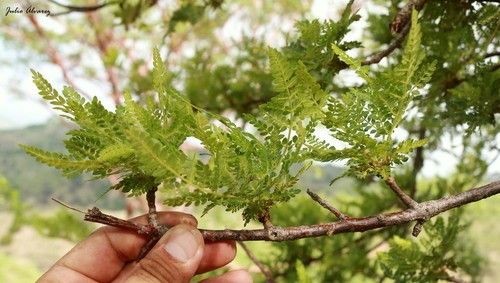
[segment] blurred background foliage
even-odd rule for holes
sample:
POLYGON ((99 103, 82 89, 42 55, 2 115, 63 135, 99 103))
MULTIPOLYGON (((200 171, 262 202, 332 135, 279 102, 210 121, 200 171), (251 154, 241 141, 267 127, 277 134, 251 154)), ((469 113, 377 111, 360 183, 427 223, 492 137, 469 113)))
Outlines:
MULTIPOLYGON (((86 96, 98 96, 111 108, 122 101, 122 92, 129 91, 141 100, 151 94, 151 47, 159 46, 168 69, 173 73, 171 80, 196 105, 207 110, 224 114, 250 130, 244 119, 244 113, 256 113, 259 105, 269 100, 273 95, 267 60, 267 46, 277 47, 290 60, 302 60, 311 74, 332 95, 342 95, 349 87, 360 83, 330 49, 332 42, 362 60, 387 46, 393 39, 389 26, 396 13, 407 1, 314 1, 296 0, 256 1, 244 0, 115 0, 91 13, 70 12, 64 5, 80 6, 95 5, 98 1, 70 0, 58 5, 50 1, 30 1, 38 8, 49 9, 56 17, 8 15, 0 17, 0 44, 6 51, 0 56, 3 92, 19 100, 36 102, 33 86, 29 85, 29 68, 35 66, 51 80, 72 86, 86 96)), ((419 201, 442 197, 500 177, 493 165, 498 156, 500 99, 498 88, 500 82, 498 33, 500 10, 495 1, 427 1, 419 14, 427 63, 435 60, 437 68, 424 92, 413 104, 400 131, 400 135, 429 140, 425 149, 418 149, 410 160, 395 170, 398 183, 419 201)), ((416 239, 409 236, 410 226, 282 243, 247 243, 255 255, 271 272, 276 282, 498 282, 500 274, 494 267, 500 263, 500 230, 495 216, 500 212, 498 197, 473 204, 454 212, 446 213, 424 225, 424 232, 416 239)), ((56 117, 24 128, 14 127, 0 131, 0 216, 3 224, 0 230, 0 282, 32 282, 60 256, 95 227, 84 223, 74 212, 56 206, 49 199, 54 197, 80 207, 98 206, 123 216, 142 213, 140 204, 126 203, 122 194, 104 191, 114 180, 89 181, 89 177, 64 178, 55 170, 38 164, 21 151, 17 144, 29 144, 56 151, 63 151, 62 139, 71 126, 56 117)), ((330 181, 344 172, 343 164, 321 164, 317 163, 305 174, 297 187, 309 188, 330 200, 337 208, 350 215, 360 217, 398 209, 401 205, 390 192, 373 178, 361 179, 343 178, 329 186, 330 181)), ((332 216, 303 194, 271 211, 276 225, 299 225, 333 221, 332 216)), ((240 216, 216 209, 200 219, 200 226, 214 228, 242 228, 240 216)), ((248 267, 258 283, 267 280, 240 248, 236 261, 226 268, 248 267)), ((393 53, 369 68, 373 75, 402 59, 397 48, 393 53)), ((22 5, 21 1, 7 0, 0 3, 1 9, 22 5)), ((19 109, 12 120, 31 115, 30 109, 19 109)), ((201 209, 190 207, 183 209, 200 217, 201 209)), ((196 150, 196 144, 187 144, 189 150, 196 150)))

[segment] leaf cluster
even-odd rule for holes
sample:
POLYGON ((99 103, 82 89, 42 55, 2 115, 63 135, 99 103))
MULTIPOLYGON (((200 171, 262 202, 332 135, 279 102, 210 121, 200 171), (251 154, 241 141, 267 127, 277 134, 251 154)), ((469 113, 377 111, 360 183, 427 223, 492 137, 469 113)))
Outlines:
POLYGON ((346 67, 345 63, 339 59, 331 48, 332 43, 344 50, 360 47, 362 43, 355 41, 344 41, 344 38, 350 30, 350 25, 354 22, 359 20, 360 16, 353 12, 352 8, 354 1, 350 0, 341 14, 338 22, 330 19, 320 23, 319 19, 309 20, 302 20, 297 22, 295 26, 297 30, 298 34, 297 38, 289 43, 283 50, 285 54, 290 61, 302 61, 307 68, 324 89, 329 90, 333 87, 332 83, 332 79, 337 72, 346 67))
POLYGON ((336 45, 332 45, 333 50, 343 62, 347 64, 367 83, 363 86, 355 88, 337 98, 331 96, 328 102, 328 114, 323 122, 335 138, 347 144, 348 148, 344 150, 332 150, 321 153, 325 161, 349 157, 348 163, 353 173, 362 178, 371 175, 376 175, 386 178, 390 175, 391 166, 405 162, 407 159, 406 155, 416 148, 424 145, 426 140, 418 140, 410 139, 396 142, 393 137, 394 132, 404 119, 411 102, 419 95, 419 91, 429 79, 434 69, 434 64, 422 64, 424 56, 421 46, 421 34, 420 27, 417 21, 417 14, 415 11, 412 15, 412 26, 405 47, 401 63, 374 76, 370 75, 366 66, 362 66, 360 61, 350 57, 336 45))
MULTIPOLYGON (((65 144, 68 154, 49 152, 29 146, 21 147, 39 161, 62 170, 67 175, 89 172, 97 178, 118 174, 120 181, 112 187, 132 195, 140 195, 161 185, 167 196, 166 203, 170 205, 206 205, 206 211, 219 204, 229 211, 243 210, 243 216, 246 221, 260 216, 276 203, 285 202, 299 192, 296 184, 300 176, 309 166, 309 160, 328 161, 347 158, 351 173, 359 176, 376 175, 388 177, 392 165, 404 162, 407 154, 425 142, 417 140, 394 141, 392 135, 403 119, 408 105, 428 79, 433 67, 421 64, 424 57, 420 45, 421 36, 416 12, 412 18, 412 26, 401 64, 374 77, 356 60, 350 57, 335 44, 331 48, 338 58, 350 66, 366 81, 365 85, 353 89, 339 98, 330 95, 321 87, 304 62, 291 60, 283 53, 273 49, 268 51, 273 90, 276 94, 270 101, 260 107, 257 115, 246 114, 245 118, 255 129, 255 133, 246 132, 224 116, 210 113, 193 105, 170 85, 171 75, 164 66, 158 50, 154 50, 152 80, 156 95, 146 97, 144 103, 135 102, 131 94, 126 94, 124 103, 113 112, 108 110, 95 98, 88 102, 71 88, 65 87, 60 94, 38 73, 33 70, 33 78, 41 96, 65 117, 75 123, 78 128, 69 132, 65 144), (316 136, 315 131, 321 125, 327 126, 334 138, 348 144, 347 148, 337 149, 316 136), (181 150, 181 145, 194 137, 204 146, 200 152, 192 153, 181 150)), ((330 26, 329 33, 344 35, 347 29, 330 26)), ((346 25, 353 20, 345 13, 340 26, 346 25)))

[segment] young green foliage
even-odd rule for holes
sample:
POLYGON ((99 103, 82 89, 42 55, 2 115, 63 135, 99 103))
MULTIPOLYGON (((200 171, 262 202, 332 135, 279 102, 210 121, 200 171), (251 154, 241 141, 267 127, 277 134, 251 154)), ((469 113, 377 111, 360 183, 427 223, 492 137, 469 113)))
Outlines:
MULTIPOLYGON (((112 187, 132 195, 139 195, 161 185, 166 194, 166 203, 170 205, 206 205, 205 211, 219 205, 230 211, 243 210, 243 216, 246 221, 260 216, 276 203, 285 202, 299 192, 296 186, 299 177, 309 166, 308 160, 330 161, 337 159, 347 159, 353 173, 360 175, 377 174, 385 177, 389 175, 391 165, 403 162, 409 152, 416 147, 423 145, 423 141, 410 140, 394 143, 392 135, 394 130, 402 121, 406 110, 418 87, 422 86, 429 77, 430 68, 420 67, 423 57, 420 47, 420 30, 414 13, 409 39, 406 45, 402 64, 373 78, 356 60, 349 57, 334 44, 332 49, 339 58, 352 67, 367 81, 366 85, 352 90, 340 98, 329 97, 301 61, 291 61, 277 50, 269 49, 270 69, 275 95, 269 102, 261 106, 257 115, 244 116, 256 129, 256 134, 246 132, 225 117, 207 112, 194 106, 182 95, 170 86, 170 75, 163 64, 158 50, 154 50, 153 59, 152 83, 157 94, 145 99, 144 105, 134 101, 132 95, 126 93, 124 103, 113 112, 106 110, 96 98, 88 102, 67 86, 60 95, 39 73, 33 71, 33 77, 42 97, 48 101, 67 118, 80 127, 68 133, 69 139, 65 141, 68 154, 46 152, 26 145, 22 148, 41 162, 60 169, 67 175, 89 172, 98 178, 117 174, 120 178, 120 182, 112 187), (314 132, 321 123, 327 126, 334 137, 350 145, 349 149, 337 150, 319 139, 314 132), (208 159, 200 157, 200 153, 188 154, 179 148, 189 138, 196 138, 202 143, 208 159)), ((346 32, 345 28, 336 32, 342 34, 346 32)), ((346 25, 351 20, 344 19, 346 25)))
POLYGON ((153 84, 158 94, 155 100, 151 99, 143 106, 134 101, 130 95, 126 93, 124 104, 117 107, 115 113, 106 111, 98 101, 86 102, 67 87, 61 96, 37 73, 33 71, 35 83, 39 88, 41 96, 47 99, 68 118, 75 122, 80 128, 69 132, 70 138, 65 143, 69 154, 52 153, 28 146, 22 146, 24 150, 42 162, 62 170, 66 175, 88 171, 99 177, 118 173, 121 181, 113 187, 133 195, 139 195, 161 184, 167 193, 166 203, 173 205, 206 204, 207 210, 216 205, 221 205, 232 211, 243 209, 243 215, 246 220, 257 217, 275 203, 285 201, 298 192, 295 186, 299 176, 307 166, 295 173, 290 172, 291 165, 304 161, 301 151, 307 137, 311 136, 316 122, 309 121, 323 115, 321 111, 326 102, 326 96, 301 64, 291 65, 276 51, 270 50, 275 88, 279 95, 262 109, 266 116, 252 118, 263 139, 243 131, 226 118, 195 109, 187 100, 168 85, 169 77, 157 50, 154 51, 153 84), (208 162, 196 155, 186 154, 179 148, 189 136, 200 140, 209 156, 208 162))
POLYGON ((433 69, 433 64, 427 65, 422 65, 424 55, 420 43, 421 36, 420 27, 417 21, 417 14, 414 10, 412 17, 410 33, 404 48, 404 53, 400 64, 374 76, 368 72, 368 67, 362 66, 360 61, 350 57, 336 45, 332 45, 333 50, 341 60, 350 66, 366 82, 362 87, 353 88, 339 98, 330 97, 328 104, 328 114, 323 122, 330 130, 335 138, 349 145, 348 149, 327 151, 323 152, 323 160, 340 159, 349 159, 350 172, 362 178, 374 174, 386 179, 390 174, 391 165, 405 163, 408 154, 414 149, 425 144, 425 140, 407 140, 396 142, 393 135, 396 128, 400 125, 411 102, 418 94, 418 89, 424 86, 429 79, 433 69))
POLYGON ((311 73, 319 82, 321 86, 329 90, 331 86, 331 79, 337 72, 345 67, 345 64, 337 58, 331 48, 331 44, 335 44, 345 50, 360 47, 362 43, 355 41, 344 41, 344 38, 350 30, 350 25, 361 18, 352 9, 354 1, 350 0, 342 12, 338 21, 328 20, 321 22, 317 19, 311 20, 302 20, 296 23, 296 28, 298 32, 298 38, 289 43, 282 51, 290 61, 302 61, 303 63, 311 73))

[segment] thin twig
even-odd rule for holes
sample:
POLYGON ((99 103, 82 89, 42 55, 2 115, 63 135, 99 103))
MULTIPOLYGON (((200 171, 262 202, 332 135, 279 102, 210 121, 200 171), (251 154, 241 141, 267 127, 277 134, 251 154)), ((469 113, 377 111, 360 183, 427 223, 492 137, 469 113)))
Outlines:
POLYGON ((157 212, 156 207, 156 194, 157 188, 156 186, 147 191, 146 196, 148 208, 149 208, 148 213, 148 222, 149 224, 147 230, 151 231, 148 235, 148 240, 144 246, 142 247, 136 260, 138 261, 145 257, 148 253, 155 245, 161 237, 168 229, 161 230, 159 225, 157 212))
POLYGON ((139 261, 145 257, 151 250, 156 244, 161 237, 163 235, 159 233, 155 233, 151 235, 146 243, 141 249, 136 259, 136 261, 139 261))
POLYGON ((369 56, 369 58, 362 62, 362 65, 369 65, 378 63, 385 57, 389 55, 396 49, 401 46, 401 44, 408 33, 410 29, 410 24, 407 24, 400 33, 397 34, 392 42, 383 50, 375 53, 369 56))
POLYGON ((307 192, 312 199, 318 203, 323 207, 331 212, 340 220, 344 220, 348 218, 348 217, 339 210, 334 207, 327 202, 326 200, 322 199, 319 195, 308 189, 307 192))
POLYGON ((159 226, 158 221, 156 206, 156 196, 155 196, 157 189, 156 187, 153 188, 147 191, 146 196, 148 208, 148 218, 149 224, 151 224, 155 228, 159 226))
POLYGON ((385 182, 393 191, 404 204, 409 208, 414 208, 419 204, 414 200, 401 189, 395 180, 394 177, 391 176, 385 180, 385 182))
POLYGON ((72 210, 79 212, 79 213, 86 214, 85 212, 77 208, 71 206, 53 197, 51 199, 61 205, 72 210))
POLYGON ((500 56, 500 51, 495 51, 497 52, 493 52, 485 54, 484 58, 487 58, 496 56, 500 56))
POLYGON ((269 283, 273 283, 276 281, 275 280, 272 273, 269 268, 259 261, 253 253, 244 242, 238 241, 238 243, 243 249, 249 258, 259 269, 265 277, 267 282, 269 283))
POLYGON ((144 225, 125 220, 103 213, 96 207, 93 208, 88 210, 85 214, 84 220, 91 222, 99 223, 104 224, 115 227, 123 228, 129 230, 134 230, 141 234, 146 234, 146 235, 151 233, 150 229, 147 229, 148 225, 144 225))
POLYGON ((271 230, 274 226, 272 223, 270 214, 269 210, 267 210, 258 218, 259 222, 261 222, 266 230, 271 230))

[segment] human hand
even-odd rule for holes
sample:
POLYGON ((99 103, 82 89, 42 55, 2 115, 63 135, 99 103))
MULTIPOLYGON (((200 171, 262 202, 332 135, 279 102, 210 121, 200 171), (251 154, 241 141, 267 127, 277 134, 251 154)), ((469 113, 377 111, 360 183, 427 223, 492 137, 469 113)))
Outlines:
MULTIPOLYGON (((236 246, 234 241, 217 242, 205 244, 201 234, 196 228, 197 220, 191 215, 178 212, 158 212, 159 222, 173 227, 166 232, 152 250, 141 260, 137 262, 135 260, 146 240, 134 232, 112 227, 103 227, 97 230, 86 239, 78 244, 50 268, 37 282, 148 282, 164 282, 168 283, 189 282, 194 275, 213 270, 225 265, 234 259, 236 252, 236 246)), ((249 273, 243 270, 234 270, 222 275, 204 280, 204 283, 252 282, 249 273)), ((138 223, 147 224, 147 216, 144 215, 131 220, 138 223)))

